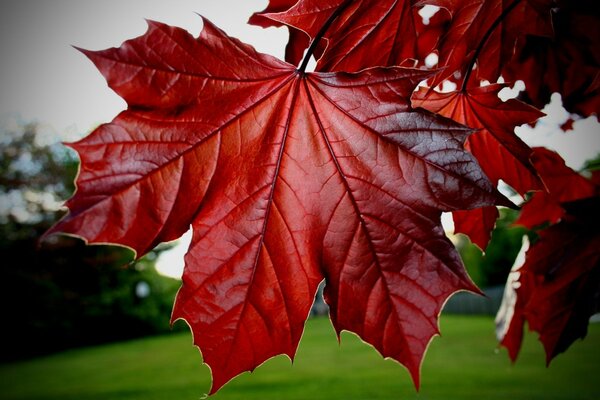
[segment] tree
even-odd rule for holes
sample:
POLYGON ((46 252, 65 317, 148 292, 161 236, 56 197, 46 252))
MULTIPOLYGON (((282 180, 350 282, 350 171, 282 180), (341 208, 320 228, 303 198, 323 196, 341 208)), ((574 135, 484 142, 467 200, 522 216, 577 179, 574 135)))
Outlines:
POLYGON ((168 331, 168 312, 177 287, 177 282, 159 276, 153 268, 153 259, 160 250, 152 252, 129 268, 123 268, 132 258, 129 250, 112 246, 86 246, 81 240, 70 237, 55 237, 41 244, 36 243, 40 235, 57 221, 60 211, 61 200, 69 196, 73 190, 72 182, 78 166, 76 158, 62 146, 57 144, 50 146, 41 143, 42 136, 34 123, 10 128, 2 128, 3 145, 0 150, 0 201, 3 207, 0 213, 0 256, 3 261, 0 271, 0 301, 2 313, 10 325, 10 329, 4 329, 1 356, 2 361, 24 358, 73 347, 168 331))
MULTIPOLYGON (((478 291, 466 274, 456 251, 441 229, 441 212, 452 211, 458 228, 484 249, 500 206, 515 207, 495 189, 501 179, 523 196, 550 194, 555 175, 543 173, 543 152, 536 153, 514 134, 515 126, 533 122, 543 114, 535 107, 556 89, 566 98, 569 109, 588 115, 598 111, 598 35, 587 35, 586 30, 597 26, 598 16, 591 1, 572 3, 555 0, 390 1, 273 1, 251 20, 261 26, 286 25, 291 31, 287 57, 294 65, 269 57, 230 37, 206 20, 199 39, 178 28, 150 21, 147 33, 116 48, 98 52, 84 51, 130 108, 72 146, 82 159, 76 194, 67 204, 71 212, 48 232, 80 235, 91 243, 111 242, 132 248, 139 257, 161 242, 177 238, 192 225, 194 233, 172 319, 185 318, 213 374, 212 394, 236 374, 251 369, 280 352, 293 358, 319 281, 326 279, 325 296, 336 332, 348 329, 407 367, 418 387, 420 362, 431 338, 438 333, 437 318, 445 300, 457 290, 478 291), (530 103, 514 99, 504 102, 497 95, 507 85, 497 82, 500 77, 515 79, 521 73, 530 103), (425 4, 443 7, 426 23, 418 13, 425 4), (315 73, 305 72, 311 55, 318 57, 315 73), (529 42, 548 41, 541 54, 529 42), (437 68, 427 67, 429 55, 438 56, 437 68), (564 25, 580 27, 575 35, 565 34, 564 25), (458 89, 442 93, 440 86, 453 85, 458 89), (415 90, 423 82, 430 87, 415 90)), ((595 298, 599 247, 588 245, 585 268, 570 262, 568 277, 586 275, 585 298, 595 298)), ((556 202, 559 222, 579 213, 580 204, 597 201, 598 188, 592 179, 589 190, 556 202)), ((531 270, 543 281, 558 267, 535 256, 531 270)), ((575 333, 568 340, 585 334, 586 319, 580 316, 560 326, 575 333)), ((542 338, 564 336, 559 328, 550 332, 540 323, 542 338)), ((585 178, 571 171, 557 186, 585 178)), ((539 251, 551 234, 541 234, 531 253, 539 251)), ((594 227, 587 226, 584 237, 594 241, 594 227)), ((531 314, 523 312, 515 327, 531 314)), ((568 236, 576 227, 560 231, 568 236)), ((565 306, 571 311, 578 301, 565 306)))

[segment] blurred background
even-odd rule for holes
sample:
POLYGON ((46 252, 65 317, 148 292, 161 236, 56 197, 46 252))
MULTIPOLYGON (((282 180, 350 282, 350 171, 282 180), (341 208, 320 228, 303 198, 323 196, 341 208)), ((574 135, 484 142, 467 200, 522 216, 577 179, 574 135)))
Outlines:
MULTIPOLYGON (((250 1, 241 6, 233 1, 109 1, 101 2, 64 0, 42 1, 25 0, 2 3, 0 14, 0 136, 0 256, 3 261, 0 273, 0 309, 11 325, 0 344, 0 361, 17 360, 70 348, 172 331, 169 323, 172 304, 179 285, 186 244, 181 244, 160 258, 173 244, 163 244, 136 262, 131 262, 132 253, 126 249, 113 246, 86 246, 78 238, 55 236, 40 242, 39 237, 65 213, 64 202, 73 193, 78 164, 77 155, 61 143, 80 139, 100 124, 109 121, 127 106, 124 101, 111 91, 90 61, 72 46, 90 49, 101 49, 120 45, 123 40, 145 33, 147 19, 154 19, 184 27, 197 36, 203 25, 196 12, 200 12, 233 34, 254 36, 262 51, 285 47, 285 32, 273 35, 261 28, 249 28, 259 35, 248 34, 246 21, 249 15, 265 6, 266 1, 250 1)), ((187 329, 183 323, 175 327, 187 329)))
POLYGON ((54 236, 42 242, 38 239, 63 214, 62 203, 74 190, 73 183, 78 163, 73 153, 60 144, 48 145, 40 142, 40 133, 35 123, 3 128, 0 160, 2 208, 0 212, 0 256, 3 261, 0 273, 0 311, 10 323, 10 329, 5 329, 0 346, 1 361, 16 360, 69 348, 169 331, 169 318, 172 300, 179 285, 177 280, 159 275, 154 267, 157 256, 165 247, 156 249, 131 265, 132 253, 124 248, 104 246, 86 246, 82 240, 65 236, 54 236))
MULTIPOLYGON (((130 250, 113 246, 87 246, 77 238, 56 235, 40 243, 39 237, 66 212, 62 203, 73 193, 78 164, 77 155, 60 143, 77 140, 124 109, 126 104, 111 91, 88 59, 70 45, 96 50, 115 46, 146 31, 145 17, 180 26, 197 36, 202 24, 195 12, 206 16, 231 35, 240 38, 262 51, 282 58, 288 32, 281 29, 263 29, 246 25, 247 17, 267 5, 267 0, 176 1, 140 0, 95 2, 70 0, 37 1, 23 0, 0 4, 0 302, 0 311, 4 321, 0 346, 0 399, 80 399, 197 398, 208 389, 210 373, 191 346, 191 336, 184 322, 169 326, 171 309, 179 284, 189 234, 182 241, 164 244, 133 263, 130 250), (110 345, 106 344, 144 337, 151 338, 110 345)), ((405 371, 399 365, 376 357, 375 352, 352 335, 344 333, 341 353, 326 317, 310 320, 294 369, 282 356, 266 364, 251 381, 244 376, 224 388, 216 398, 489 398, 486 394, 538 399, 532 380, 555 386, 554 398, 596 398, 598 385, 583 382, 581 373, 569 366, 577 363, 582 370, 598 367, 600 331, 592 327, 589 340, 555 362, 553 373, 544 374, 542 347, 530 340, 521 356, 526 370, 511 369, 505 354, 495 355, 493 316, 499 306, 506 277, 520 249, 526 230, 511 225, 518 215, 513 210, 503 209, 485 255, 464 236, 453 236, 451 220, 445 219, 449 235, 459 250, 473 280, 488 294, 486 298, 460 292, 447 303, 441 328, 449 343, 433 346, 424 363, 423 397, 418 397, 405 371), (582 390, 573 397, 568 382, 576 381, 582 390)), ((560 97, 555 97, 544 111, 549 115, 534 128, 523 126, 519 134, 532 145, 545 145, 560 152, 572 168, 581 169, 585 161, 598 155, 598 121, 594 118, 573 122, 578 141, 567 140, 559 127, 571 117, 560 105, 560 97)), ((319 294, 312 313, 315 317, 327 315, 327 308, 319 294)))

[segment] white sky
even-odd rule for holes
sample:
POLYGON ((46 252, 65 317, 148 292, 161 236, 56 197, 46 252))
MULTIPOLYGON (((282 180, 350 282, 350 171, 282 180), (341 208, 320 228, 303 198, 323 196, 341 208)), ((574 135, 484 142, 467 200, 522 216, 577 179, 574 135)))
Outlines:
MULTIPOLYGON (((38 121, 47 138, 45 142, 50 143, 62 140, 71 141, 79 139, 97 125, 109 121, 126 107, 125 102, 107 87, 106 82, 89 60, 72 46, 95 50, 118 46, 125 40, 141 35, 146 31, 146 19, 156 20, 184 28, 194 35, 199 35, 202 25, 200 13, 229 34, 255 46, 258 50, 282 58, 287 37, 284 29, 264 29, 246 24, 251 14, 266 7, 268 0, 101 0, 14 0, 0 2, 0 113, 0 123, 8 125, 22 121, 38 121)), ((158 264, 160 271, 169 276, 180 277, 187 243, 163 253, 158 264)), ((189 243, 190 234, 182 242, 189 243)))
MULTIPOLYGON (((0 122, 6 124, 8 120, 37 121, 48 136, 47 142, 62 140, 72 141, 82 137, 96 125, 109 121, 126 107, 124 101, 108 88, 104 79, 88 59, 70 46, 98 50, 120 45, 123 41, 143 34, 146 29, 145 19, 157 20, 184 28, 197 36, 201 28, 200 14, 208 18, 227 33, 255 46, 258 50, 282 58, 288 33, 282 29, 264 29, 245 24, 253 12, 263 10, 268 0, 101 0, 15 0, 0 2, 0 122)), ((596 120, 578 121, 575 125, 576 131, 565 135, 558 127, 567 118, 563 110, 554 106, 544 110, 551 115, 540 124, 544 129, 523 128, 518 132, 532 145, 544 145, 559 151, 573 168, 580 168, 584 160, 593 157, 600 152, 600 129, 596 120)), ((186 244, 163 254, 159 261, 159 267, 163 273, 177 277, 181 275, 186 244)))
POLYGON ((282 57, 287 33, 281 29, 264 29, 245 24, 252 12, 261 10, 267 5, 267 0, 100 0, 13 0, 0 2, 0 118, 17 113, 26 121, 36 120, 64 136, 74 139, 89 131, 91 126, 111 120, 126 104, 107 87, 104 79, 89 60, 71 46, 94 50, 118 46, 125 40, 141 35, 146 31, 146 19, 156 20, 185 28, 197 37, 202 25, 199 13, 208 18, 232 36, 242 38, 259 50, 282 57))

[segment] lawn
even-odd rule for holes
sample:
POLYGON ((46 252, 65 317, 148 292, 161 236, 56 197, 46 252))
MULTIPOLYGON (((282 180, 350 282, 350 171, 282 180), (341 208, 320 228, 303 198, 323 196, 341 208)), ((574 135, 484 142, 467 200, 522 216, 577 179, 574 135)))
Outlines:
MULTIPOLYGON (((327 318, 309 320, 294 366, 284 357, 278 357, 267 362, 251 374, 246 373, 231 382, 212 398, 216 400, 235 399, 417 399, 421 400, 484 399, 585 399, 600 400, 600 324, 593 324, 586 340, 575 343, 568 353, 559 356, 547 370, 541 346, 533 334, 528 334, 517 365, 511 365, 504 350, 497 351, 493 331, 493 320, 486 317, 443 316, 442 321, 443 338, 435 338, 425 359, 422 371, 422 386, 420 392, 416 392, 405 369, 393 361, 381 359, 372 348, 364 344, 352 334, 344 333, 339 347, 327 318)), ((210 386, 209 369, 201 363, 199 353, 192 347, 190 334, 175 334, 70 351, 30 361, 0 365, 0 399, 73 400, 178 399, 200 399, 210 386)))

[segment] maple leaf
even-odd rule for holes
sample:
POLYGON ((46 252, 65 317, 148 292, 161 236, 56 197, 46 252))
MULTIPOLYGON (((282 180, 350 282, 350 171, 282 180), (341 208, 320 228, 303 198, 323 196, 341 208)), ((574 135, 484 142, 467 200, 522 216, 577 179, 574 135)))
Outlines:
POLYGON ((498 331, 497 333, 500 344, 508 349, 510 358, 515 362, 522 342, 524 322, 528 322, 530 330, 538 332, 545 349, 547 365, 558 354, 565 351, 576 339, 586 337, 589 317, 600 310, 600 231, 596 223, 600 218, 597 207, 600 197, 591 197, 562 205, 567 209, 561 222, 541 231, 539 239, 528 251, 525 264, 512 272, 508 282, 509 289, 497 318, 498 331))
POLYGON ((206 19, 199 39, 181 29, 150 21, 147 33, 116 48, 96 52, 84 51, 106 78, 110 87, 128 102, 128 109, 72 146, 81 156, 76 195, 68 201, 69 214, 48 232, 79 235, 91 243, 116 243, 133 248, 139 256, 158 243, 178 237, 192 225, 193 239, 187 254, 182 286, 176 298, 172 319, 186 319, 213 375, 212 394, 236 374, 252 369, 276 354, 294 355, 319 282, 326 278, 325 294, 336 331, 352 330, 380 351, 406 365, 418 387, 420 363, 430 338, 438 332, 437 317, 447 297, 458 290, 475 290, 451 242, 445 236, 440 223, 441 211, 509 203, 491 185, 472 156, 462 148, 470 130, 449 120, 410 107, 409 97, 417 83, 427 77, 427 72, 404 68, 378 68, 357 73, 308 74, 227 36, 206 19))
POLYGON ((552 93, 557 92, 561 94, 563 105, 568 111, 587 116, 600 113, 600 24, 599 26, 600 14, 595 0, 582 0, 574 2, 560 1, 552 15, 555 35, 548 37, 529 36, 522 38, 516 47, 516 55, 503 71, 503 75, 509 80, 520 79, 524 81, 526 89, 523 95, 526 100, 537 107, 542 107, 549 102, 552 93))
MULTIPOLYGON (((544 115, 540 111, 514 98, 504 102, 498 97, 498 92, 505 86, 497 84, 444 93, 440 93, 427 88, 421 88, 412 95, 412 106, 420 107, 453 119, 455 121, 480 130, 468 138, 466 146, 478 160, 484 172, 495 185, 502 179, 520 193, 524 194, 531 190, 540 190, 542 186, 535 170, 529 161, 532 151, 514 132, 514 127, 537 120, 544 115)), ((455 231, 467 234, 476 245, 485 250, 498 214, 492 207, 478 210, 455 212, 453 216, 455 223, 455 231)))
MULTIPOLYGON (((290 9, 298 0, 270 0, 268 5, 263 11, 254 13, 250 18, 248 22, 250 24, 260 26, 264 28, 271 27, 279 27, 285 25, 273 19, 266 17, 267 14, 280 13, 290 9)), ((304 32, 291 26, 288 26, 289 35, 290 35, 285 51, 285 60, 291 64, 298 65, 303 58, 304 52, 310 43, 310 37, 304 32)))
POLYGON ((527 201, 522 207, 518 218, 514 223, 514 225, 520 225, 532 229, 543 225, 548 222, 553 224, 559 222, 564 214, 564 210, 556 200, 545 191, 539 191, 533 193, 527 201))
POLYGON ((434 49, 447 18, 443 12, 437 13, 430 25, 424 25, 417 8, 413 7, 414 0, 362 0, 358 1, 338 0, 319 1, 315 0, 300 0, 292 7, 283 12, 261 12, 260 16, 289 26, 293 30, 305 31, 311 38, 321 37, 320 31, 327 21, 332 20, 332 16, 337 15, 331 26, 324 35, 317 54, 317 71, 357 71, 370 67, 403 65, 406 60, 422 60, 434 49))
POLYGON ((524 226, 531 229, 547 222, 556 223, 564 216, 565 212, 561 204, 592 197, 596 190, 595 184, 567 166, 561 156, 555 152, 542 147, 533 148, 532 161, 544 184, 544 190, 536 191, 522 208, 521 213, 515 224, 524 226))
POLYGON ((438 49, 440 67, 444 67, 437 76, 432 79, 429 85, 433 87, 454 74, 459 73, 466 87, 469 82, 474 86, 478 86, 477 81, 469 81, 472 67, 476 65, 475 73, 478 79, 496 82, 501 73, 506 62, 512 58, 516 41, 523 35, 552 36, 551 9, 555 0, 419 0, 415 5, 434 5, 445 9, 451 14, 451 22, 445 34, 441 38, 438 49))
POLYGON ((590 316, 599 310, 600 286, 600 231, 597 226, 598 214, 599 188, 597 184, 569 168, 558 154, 545 148, 534 148, 532 161, 545 185, 544 191, 534 193, 533 197, 522 207, 521 215, 515 223, 532 229, 546 223, 552 224, 549 228, 539 231, 539 239, 527 253, 526 262, 522 267, 515 266, 509 277, 503 303, 497 317, 498 330, 497 335, 501 345, 507 348, 511 359, 515 362, 522 342, 524 322, 528 322, 530 329, 538 332, 545 349, 547 364, 558 354, 564 351, 577 339, 585 337, 590 316))
POLYGON ((484 252, 491 239, 492 232, 500 213, 496 207, 483 207, 471 210, 463 210, 453 211, 452 215, 454 226, 454 234, 461 233, 469 237, 472 243, 476 245, 484 252))

